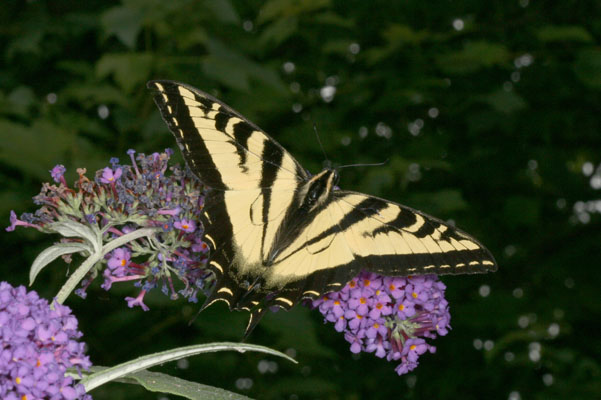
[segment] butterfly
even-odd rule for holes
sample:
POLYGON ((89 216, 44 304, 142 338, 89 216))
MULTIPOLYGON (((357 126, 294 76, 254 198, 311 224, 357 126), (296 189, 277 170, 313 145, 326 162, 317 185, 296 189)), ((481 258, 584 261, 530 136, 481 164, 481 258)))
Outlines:
POLYGON ((205 230, 204 237, 210 248, 208 267, 216 276, 215 284, 202 309, 218 301, 225 301, 232 310, 250 310, 250 319, 245 333, 250 333, 269 306, 278 306, 287 310, 303 299, 314 299, 325 293, 338 290, 362 271, 371 271, 381 275, 402 276, 421 274, 461 274, 494 271, 498 268, 492 254, 473 237, 440 220, 412 208, 370 195, 337 189, 338 170, 326 169, 312 176, 279 144, 249 120, 220 101, 193 87, 173 81, 157 80, 148 83, 162 117, 175 137, 189 168, 210 190, 206 198, 201 220, 205 230))

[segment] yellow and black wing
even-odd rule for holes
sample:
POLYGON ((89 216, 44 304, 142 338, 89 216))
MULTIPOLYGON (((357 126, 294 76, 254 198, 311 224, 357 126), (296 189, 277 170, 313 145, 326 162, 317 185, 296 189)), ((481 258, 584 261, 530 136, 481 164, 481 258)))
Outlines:
POLYGON ((201 181, 212 189, 206 198, 202 221, 205 231, 204 237, 210 248, 209 268, 216 274, 216 285, 203 308, 219 300, 225 301, 233 309, 252 309, 254 315, 263 312, 265 291, 273 290, 262 282, 263 262, 289 208, 293 207, 299 187, 308 180, 309 176, 296 160, 275 141, 251 122, 218 100, 199 90, 180 83, 169 81, 150 81, 147 86, 155 91, 154 98, 163 118, 174 135, 188 165, 201 181))
POLYGON ((172 81, 152 81, 147 85, 155 91, 155 101, 177 141, 190 168, 211 190, 207 197, 202 218, 206 239, 211 249, 209 267, 216 275, 216 285, 204 306, 219 300, 227 302, 231 309, 251 310, 250 330, 268 306, 275 305, 288 309, 304 298, 315 298, 326 292, 339 289, 363 269, 387 275, 444 274, 479 273, 496 270, 496 264, 491 254, 472 237, 439 220, 407 207, 365 194, 335 190, 330 169, 311 177, 289 153, 255 125, 227 106, 197 89, 172 81), (321 198, 311 203, 311 192, 317 184, 321 198))

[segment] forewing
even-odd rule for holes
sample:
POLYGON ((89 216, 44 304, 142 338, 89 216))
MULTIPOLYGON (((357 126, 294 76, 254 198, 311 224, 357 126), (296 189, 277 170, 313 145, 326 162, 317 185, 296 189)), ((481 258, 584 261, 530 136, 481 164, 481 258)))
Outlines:
POLYGON ((154 98, 163 118, 174 135, 189 166, 205 185, 218 190, 254 190, 261 188, 281 189, 286 188, 295 189, 299 183, 308 179, 307 174, 297 161, 275 141, 251 122, 229 107, 200 90, 180 83, 169 81, 150 81, 147 86, 155 91, 154 98))

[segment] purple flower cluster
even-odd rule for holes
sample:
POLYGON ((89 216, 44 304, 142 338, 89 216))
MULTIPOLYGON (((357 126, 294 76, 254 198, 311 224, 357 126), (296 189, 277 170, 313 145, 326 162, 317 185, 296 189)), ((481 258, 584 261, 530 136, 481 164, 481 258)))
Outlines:
MULTIPOLYGON (((16 226, 33 227, 43 232, 56 233, 52 229, 53 223, 67 219, 85 225, 102 234, 102 240, 106 243, 142 228, 156 228, 154 234, 133 240, 107 254, 103 263, 98 263, 82 281, 82 287, 75 292, 82 297, 86 297, 86 289, 97 276, 102 275, 104 279, 102 287, 108 291, 115 282, 132 281, 141 289, 138 296, 125 298, 129 307, 138 306, 145 310, 149 309, 142 300, 147 292, 160 286, 163 293, 174 299, 181 295, 196 303, 198 292, 209 286, 213 278, 206 268, 208 245, 202 241, 203 227, 197 223, 204 204, 204 188, 191 172, 176 165, 169 168, 168 162, 172 154, 171 150, 146 156, 129 149, 130 165, 122 165, 117 158, 111 159, 109 166, 96 172, 94 181, 87 178, 85 169, 77 169, 79 177, 71 189, 64 178, 65 167, 59 164, 49 172, 57 185, 45 183, 39 195, 34 197, 34 202, 41 206, 34 214, 26 213, 19 219, 12 211, 8 231, 14 230, 16 226), (183 288, 177 291, 171 277, 177 277, 183 284, 183 288)), ((79 242, 80 238, 62 238, 62 243, 79 242)), ((68 262, 72 261, 69 255, 62 257, 68 262)))
POLYGON ((0 282, 0 398, 7 400, 60 399, 93 399, 86 394, 83 385, 74 383, 73 378, 65 376, 66 369, 72 368, 89 370, 91 363, 84 353, 84 343, 75 341, 83 335, 77 329, 77 319, 71 315, 70 308, 54 303, 54 311, 50 307, 47 300, 40 298, 35 291, 27 292, 24 286, 14 288, 6 282, 0 282))
POLYGON ((345 339, 351 344, 350 349, 352 353, 366 352, 375 353, 376 357, 402 362, 394 369, 400 376, 418 367, 418 357, 428 351, 434 353, 436 348, 426 343, 425 338, 433 339, 438 335, 444 336, 448 333, 450 318, 448 303, 444 297, 445 285, 434 275, 403 277, 389 277, 367 272, 363 272, 338 292, 331 292, 312 302, 312 306, 319 309, 324 316, 325 321, 334 323, 335 329, 339 332, 344 332, 345 339))

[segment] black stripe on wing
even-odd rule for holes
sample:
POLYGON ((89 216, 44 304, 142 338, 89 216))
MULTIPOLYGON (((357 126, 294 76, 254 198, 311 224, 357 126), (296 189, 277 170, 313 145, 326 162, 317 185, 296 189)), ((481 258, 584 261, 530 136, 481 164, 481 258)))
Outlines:
POLYGON ((237 148, 237 152, 240 159, 238 166, 242 168, 244 172, 248 172, 248 168, 244 165, 247 161, 247 151, 244 150, 248 148, 248 140, 253 131, 252 126, 248 123, 244 121, 237 123, 234 127, 234 135, 236 142, 240 145, 237 148))
POLYGON ((339 232, 342 232, 353 225, 378 213, 378 211, 385 207, 387 205, 380 202, 377 202, 370 198, 367 198, 355 207, 362 212, 347 213, 341 221, 336 224, 331 226, 317 236, 308 240, 307 245, 317 243, 326 238, 339 232))
MULTIPOLYGON (((224 183, 220 172, 211 158, 210 153, 201 137, 191 116, 189 107, 185 104, 184 100, 177 90, 177 86, 173 84, 164 82, 157 82, 162 86, 162 90, 153 82, 149 82, 148 87, 156 90, 154 96, 154 100, 158 107, 163 119, 175 137, 179 147, 182 152, 187 163, 198 176, 204 184, 216 189, 224 190, 228 188, 224 183)), ((211 108, 211 103, 206 99, 200 97, 196 100, 209 109, 211 108)))

